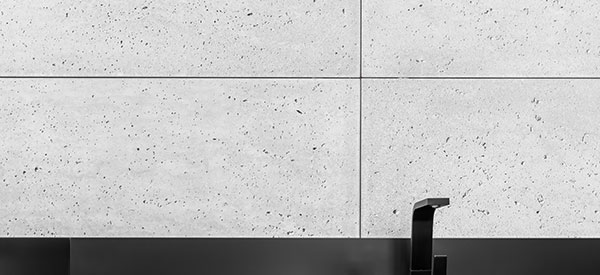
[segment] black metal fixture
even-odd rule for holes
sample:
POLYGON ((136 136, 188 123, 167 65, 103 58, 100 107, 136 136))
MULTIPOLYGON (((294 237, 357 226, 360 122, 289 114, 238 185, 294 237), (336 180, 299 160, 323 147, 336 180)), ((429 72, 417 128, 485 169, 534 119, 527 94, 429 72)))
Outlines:
POLYGON ((433 241, 432 237, 433 231, 433 220, 435 209, 449 205, 449 198, 428 198, 415 203, 413 210, 413 214, 411 238, 411 252, 410 275, 446 275, 447 256, 443 255, 439 255, 433 256, 433 252, 432 245, 433 241))

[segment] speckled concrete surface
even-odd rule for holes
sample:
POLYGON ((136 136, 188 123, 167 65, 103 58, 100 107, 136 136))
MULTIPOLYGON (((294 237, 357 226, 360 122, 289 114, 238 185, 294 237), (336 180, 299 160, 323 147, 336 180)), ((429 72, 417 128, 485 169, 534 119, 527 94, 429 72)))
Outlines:
POLYGON ((592 1, 533 0, 529 1, 507 0, 489 0, 475 1, 467 0, 451 1, 429 0, 363 0, 363 76, 437 76, 596 76, 600 75, 600 33, 597 27, 600 23, 600 2, 592 1))
POLYGON ((248 80, 32 79, 5 79, 0 82, 0 130, 0 211, 2 236, 283 236, 358 236, 358 145, 359 101, 358 80, 248 80))
POLYGON ((140 0, 91 2, 68 0, 64 1, 4 0, 0 7, 0 75, 147 75, 238 76, 359 76, 359 1, 351 0, 306 1, 302 0, 234 1, 215 0, 193 1, 186 0, 170 1, 165 0, 153 1, 140 0))
POLYGON ((446 196, 451 198, 451 205, 436 212, 434 233, 436 237, 600 237, 600 108, 600 82, 594 80, 366 80, 363 83, 363 133, 362 174, 363 236, 410 237, 412 203, 426 197, 446 196))

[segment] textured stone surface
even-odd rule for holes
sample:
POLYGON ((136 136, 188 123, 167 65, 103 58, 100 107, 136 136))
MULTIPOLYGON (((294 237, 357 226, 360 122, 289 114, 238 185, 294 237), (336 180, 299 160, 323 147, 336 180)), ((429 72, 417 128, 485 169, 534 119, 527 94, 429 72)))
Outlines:
POLYGON ((185 0, 169 1, 165 0, 153 1, 140 0, 124 1, 67 1, 5 0, 0 8, 0 75, 120 75, 237 76, 357 76, 359 69, 359 0, 308 1, 303 0, 233 1, 214 0, 194 1, 185 0))
POLYGON ((395 75, 420 76, 594 76, 600 75, 600 32, 597 27, 600 23, 600 3, 596 1, 531 0, 527 1, 511 0, 451 1, 429 0, 363 0, 363 76, 391 76, 395 75))
POLYGON ((5 236, 263 236, 356 236, 358 232, 358 80, 121 80, 101 79, 15 80, 5 79, 0 82, 0 185, 0 235, 5 236))
POLYGON ((434 235, 441 237, 600 237, 600 132, 600 81, 581 80, 363 80, 363 131, 362 174, 363 236, 410 236, 411 211, 413 203, 423 198, 446 196, 451 198, 451 205, 436 212, 434 235))

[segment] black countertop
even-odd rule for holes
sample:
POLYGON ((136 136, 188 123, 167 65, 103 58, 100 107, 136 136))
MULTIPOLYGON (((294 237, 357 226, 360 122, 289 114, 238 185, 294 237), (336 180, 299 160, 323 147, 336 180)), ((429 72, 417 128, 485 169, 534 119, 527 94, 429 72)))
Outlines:
MULTIPOLYGON (((121 275, 142 274, 146 275, 161 274, 185 275, 198 274, 223 275, 380 275, 408 275, 410 239, 274 239, 234 238, 221 239, 201 238, 0 238, 0 274, 23 275, 60 274, 83 275, 102 274, 121 275)), ((600 274, 600 239, 434 239, 434 254, 448 255, 448 275, 493 275, 600 274)))

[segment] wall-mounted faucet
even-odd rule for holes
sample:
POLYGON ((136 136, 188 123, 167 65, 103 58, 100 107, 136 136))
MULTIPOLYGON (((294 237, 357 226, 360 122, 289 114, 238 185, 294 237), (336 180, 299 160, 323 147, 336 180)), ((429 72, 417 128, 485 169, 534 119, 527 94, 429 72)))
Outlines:
POLYGON ((411 252, 410 275, 446 275, 447 257, 444 255, 435 255, 432 262, 432 246, 433 220, 435 209, 449 205, 449 198, 428 198, 415 203, 413 210, 413 214, 411 240, 411 252))

